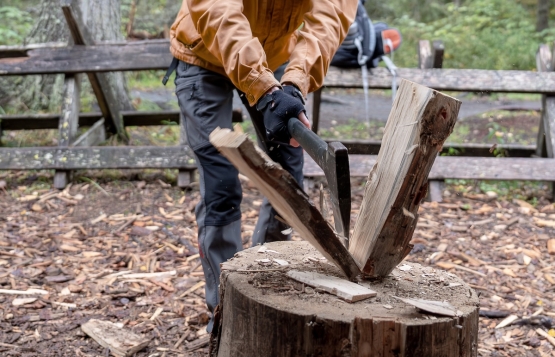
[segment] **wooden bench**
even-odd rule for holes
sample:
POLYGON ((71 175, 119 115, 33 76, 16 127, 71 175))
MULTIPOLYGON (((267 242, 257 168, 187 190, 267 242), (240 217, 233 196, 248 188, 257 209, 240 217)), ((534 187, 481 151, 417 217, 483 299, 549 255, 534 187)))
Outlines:
MULTIPOLYGON (((184 139, 185 127, 177 111, 143 112, 112 112, 106 100, 101 113, 80 113, 72 108, 64 108, 61 115, 0 116, 0 131, 59 127, 62 137, 65 123, 73 123, 68 127, 92 126, 82 137, 69 140, 58 147, 24 148, 0 148, 0 169, 53 169, 63 172, 78 169, 124 168, 176 168, 180 170, 179 185, 186 186, 192 178, 191 172, 194 168, 193 156, 184 139), (181 123, 181 145, 170 147, 96 147, 105 129, 126 138, 125 127, 131 125, 160 125, 164 119, 181 123), (89 136, 96 140, 85 140, 89 136)), ((551 160, 529 157, 533 156, 553 158, 553 148, 555 144, 555 75, 552 54, 548 46, 542 46, 538 52, 538 67, 541 72, 524 71, 423 68, 440 62, 437 48, 426 57, 426 51, 420 50, 421 68, 399 68, 398 76, 438 90, 449 91, 539 93, 543 95, 542 121, 537 145, 498 145, 499 149, 505 149, 512 158, 476 158, 444 157, 439 158, 431 174, 431 179, 459 178, 514 180, 541 180, 554 181, 555 175, 545 167, 553 165, 551 160)), ((0 75, 64 74, 70 82, 66 83, 66 98, 78 98, 75 92, 67 89, 74 75, 87 72, 89 78, 101 78, 102 73, 114 71, 163 70, 169 66, 171 59, 168 40, 95 44, 88 41, 75 41, 84 45, 0 49, 0 75)), ((344 141, 353 157, 352 176, 367 176, 373 157, 358 157, 379 152, 380 141, 344 141)), ((331 67, 325 80, 325 88, 361 88, 361 70, 343 70, 331 67)), ((369 79, 370 89, 387 89, 391 87, 391 74, 384 68, 372 69, 369 79)), ((450 146, 459 149, 466 155, 491 156, 488 144, 458 144, 450 146)), ((65 12, 69 22, 74 22, 73 29, 81 27, 79 18, 70 7, 65 12)), ((313 119, 319 118, 319 96, 322 92, 316 92, 313 101, 313 119)), ((321 176, 321 171, 312 169, 311 159, 307 159, 305 176, 321 176)), ((241 113, 235 113, 235 118, 240 119, 241 113)), ((425 42, 421 42, 421 49, 425 47, 425 42)), ((100 102, 103 96, 97 93, 100 102)), ((63 187, 63 182, 56 187, 63 187)))

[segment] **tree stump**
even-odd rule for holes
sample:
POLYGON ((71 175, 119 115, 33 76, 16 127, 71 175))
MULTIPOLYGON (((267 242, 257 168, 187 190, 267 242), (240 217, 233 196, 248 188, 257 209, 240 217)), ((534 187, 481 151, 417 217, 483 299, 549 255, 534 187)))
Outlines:
POLYGON ((447 272, 409 262, 394 269, 391 274, 380 280, 358 282, 377 292, 377 296, 353 303, 348 303, 332 295, 298 282, 288 277, 287 272, 293 270, 343 277, 339 269, 330 263, 314 248, 307 242, 274 242, 242 251, 222 265, 220 292, 220 304, 216 312, 211 351, 211 356, 371 356, 441 356, 445 357, 477 356, 477 346, 479 300, 476 293, 458 277, 447 272), (457 312, 455 317, 444 316, 426 312, 406 303, 407 299, 433 300, 440 303, 449 302, 457 312))

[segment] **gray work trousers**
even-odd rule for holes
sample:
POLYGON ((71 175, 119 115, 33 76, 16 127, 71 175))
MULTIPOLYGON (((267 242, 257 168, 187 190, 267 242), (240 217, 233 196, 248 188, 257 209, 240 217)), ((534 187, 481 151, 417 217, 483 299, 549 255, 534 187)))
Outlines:
MULTIPOLYGON (((220 271, 220 264, 242 249, 241 228, 240 222, 241 216, 240 206, 242 197, 242 192, 237 169, 210 144, 208 136, 216 128, 232 128, 232 105, 234 85, 228 78, 203 68, 180 61, 176 70, 176 93, 179 105, 185 121, 188 144, 194 152, 200 179, 200 189, 201 199, 196 207, 195 212, 198 229, 198 241, 200 257, 206 281, 205 292, 207 305, 212 314, 219 301, 218 291, 220 271)), ((267 142, 261 114, 254 108, 249 106, 243 93, 238 92, 250 115, 257 133, 259 144, 273 160, 281 164, 297 181, 302 186, 303 153, 301 147, 295 148, 287 144, 267 142)), ((253 246, 264 242, 287 240, 291 237, 281 233, 289 227, 276 219, 276 212, 264 198, 252 239, 253 246)), ((212 318, 206 330, 212 332, 212 318)))

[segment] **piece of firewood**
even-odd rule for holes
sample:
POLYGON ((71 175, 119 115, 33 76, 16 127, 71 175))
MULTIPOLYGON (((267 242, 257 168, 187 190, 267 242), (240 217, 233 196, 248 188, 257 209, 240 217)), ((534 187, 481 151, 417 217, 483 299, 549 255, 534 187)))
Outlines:
POLYGON ((82 325, 80 329, 102 346, 109 349, 112 354, 117 357, 129 357, 146 347, 149 343, 150 339, 120 327, 116 324, 109 321, 105 321, 92 319, 82 325))
POLYGON ((348 302, 355 302, 376 296, 377 292, 349 281, 332 276, 313 272, 304 272, 295 270, 287 271, 287 276, 293 279, 311 286, 315 288, 323 290, 331 294, 335 295, 348 302))
POLYGON ((309 242, 329 260, 339 267, 347 277, 353 279, 361 272, 353 258, 340 241, 334 231, 292 176, 278 164, 273 161, 249 139, 247 135, 224 129, 217 128, 210 135, 210 141, 241 173, 249 178, 269 201, 283 219, 305 239, 309 242))
POLYGON ((369 174, 361 207, 350 242, 349 250, 364 274, 376 277, 386 277, 404 258, 413 249, 410 243, 417 221, 419 204, 426 195, 428 176, 435 159, 442 148, 443 143, 453 130, 460 107, 460 101, 431 89, 406 80, 402 80, 387 123, 377 161, 369 174))

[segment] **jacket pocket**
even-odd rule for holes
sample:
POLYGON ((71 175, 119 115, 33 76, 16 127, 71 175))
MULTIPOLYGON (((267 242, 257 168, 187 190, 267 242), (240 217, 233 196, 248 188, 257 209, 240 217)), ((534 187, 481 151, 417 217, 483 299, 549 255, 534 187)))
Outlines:
POLYGON ((201 40, 201 35, 198 33, 189 13, 186 13, 177 23, 176 28, 177 38, 186 48, 191 49, 198 44, 201 40))

